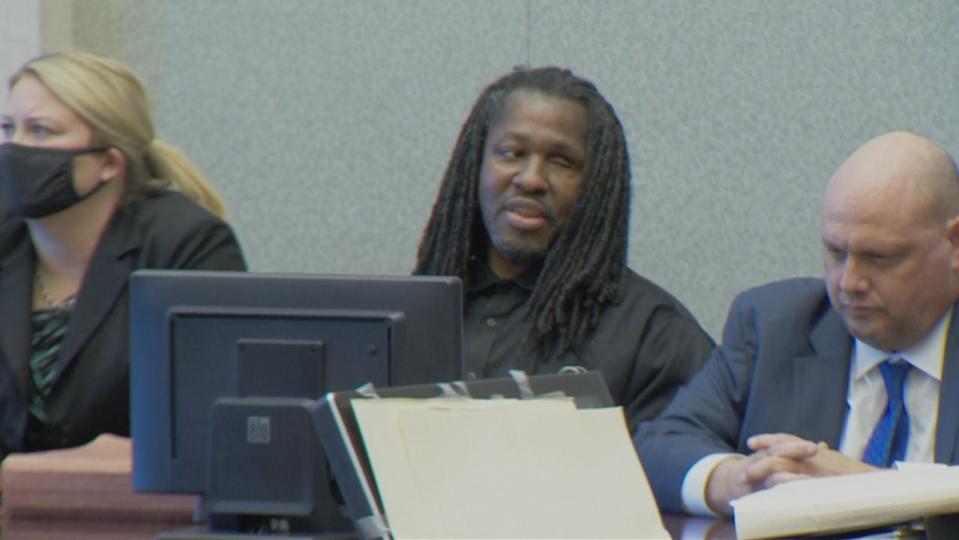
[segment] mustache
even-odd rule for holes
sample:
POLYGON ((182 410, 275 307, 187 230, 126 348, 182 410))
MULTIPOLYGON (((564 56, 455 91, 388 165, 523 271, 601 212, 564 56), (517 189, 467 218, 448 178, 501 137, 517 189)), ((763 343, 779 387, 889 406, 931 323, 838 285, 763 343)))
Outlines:
POLYGON ((874 302, 869 301, 868 296, 864 294, 851 294, 840 291, 837 298, 840 305, 845 306, 863 308, 861 307, 870 308, 877 307, 874 302))

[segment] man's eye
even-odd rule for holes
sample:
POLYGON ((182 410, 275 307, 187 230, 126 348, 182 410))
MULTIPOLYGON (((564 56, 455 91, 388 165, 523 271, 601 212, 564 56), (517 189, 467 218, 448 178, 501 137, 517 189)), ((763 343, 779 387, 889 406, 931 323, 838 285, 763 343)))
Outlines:
POLYGON ((46 137, 50 135, 51 131, 45 126, 39 124, 35 124, 30 127, 31 134, 37 137, 46 137))
POLYGON ((554 156, 551 160, 553 163, 565 168, 573 168, 574 166, 573 161, 563 156, 554 156))
POLYGON ((0 131, 5 139, 9 139, 12 138, 15 132, 15 127, 13 122, 8 121, 0 122, 0 131))
POLYGON ((497 153, 502 157, 508 159, 515 159, 521 157, 521 151, 515 149, 509 148, 500 148, 497 153))
POLYGON ((889 254, 874 254, 870 256, 874 263, 881 265, 886 265, 895 263, 898 259, 897 255, 889 254))

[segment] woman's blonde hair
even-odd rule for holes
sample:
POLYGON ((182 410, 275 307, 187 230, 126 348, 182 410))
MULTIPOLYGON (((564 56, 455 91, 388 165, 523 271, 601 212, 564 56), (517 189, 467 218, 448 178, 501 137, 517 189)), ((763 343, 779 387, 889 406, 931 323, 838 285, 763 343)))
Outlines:
POLYGON ((63 52, 41 56, 28 62, 10 77, 10 89, 22 77, 28 74, 37 78, 55 95, 89 124, 95 136, 95 144, 118 148, 127 157, 127 197, 136 197, 167 188, 178 190, 221 218, 226 218, 226 209, 222 199, 192 161, 171 145, 156 139, 149 100, 143 84, 131 70, 115 60, 86 52, 63 52))

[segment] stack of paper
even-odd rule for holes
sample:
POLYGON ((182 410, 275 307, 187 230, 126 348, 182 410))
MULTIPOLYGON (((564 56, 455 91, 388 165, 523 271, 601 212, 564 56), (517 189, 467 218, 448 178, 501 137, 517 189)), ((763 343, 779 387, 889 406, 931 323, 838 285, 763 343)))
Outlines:
POLYGON ((393 538, 669 538, 629 436, 620 408, 577 409, 571 400, 357 399, 352 403, 381 497, 393 538))
POLYGON ((947 467, 943 465, 928 465, 908 469, 809 479, 781 484, 771 489, 750 494, 733 502, 737 536, 741 540, 851 531, 907 522, 923 517, 959 512, 959 467, 947 467))

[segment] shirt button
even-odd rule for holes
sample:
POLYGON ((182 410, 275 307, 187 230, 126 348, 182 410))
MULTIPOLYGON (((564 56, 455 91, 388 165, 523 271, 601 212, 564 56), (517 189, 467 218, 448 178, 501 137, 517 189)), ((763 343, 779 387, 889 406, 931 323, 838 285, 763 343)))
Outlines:
POLYGON ((490 328, 494 328, 496 326, 497 322, 495 318, 491 317, 487 318, 485 322, 486 326, 490 328))
POLYGON ((469 380, 473 380, 477 379, 477 375, 476 372, 471 371, 466 374, 466 379, 469 380))

